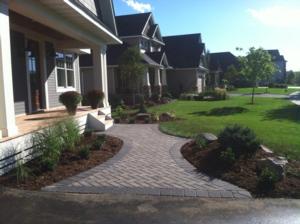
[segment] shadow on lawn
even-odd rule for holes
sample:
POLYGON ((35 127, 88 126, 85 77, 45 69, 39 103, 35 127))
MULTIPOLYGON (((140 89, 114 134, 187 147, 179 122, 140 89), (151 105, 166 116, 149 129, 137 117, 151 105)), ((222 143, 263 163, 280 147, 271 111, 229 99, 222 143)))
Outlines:
POLYGON ((300 107, 296 105, 288 105, 286 106, 281 108, 268 111, 265 115, 264 119, 267 120, 287 120, 295 122, 300 122, 300 107))
POLYGON ((243 113, 248 111, 248 109, 241 107, 223 107, 221 108, 215 108, 209 111, 202 111, 191 113, 192 115, 205 116, 225 116, 238 114, 243 113))

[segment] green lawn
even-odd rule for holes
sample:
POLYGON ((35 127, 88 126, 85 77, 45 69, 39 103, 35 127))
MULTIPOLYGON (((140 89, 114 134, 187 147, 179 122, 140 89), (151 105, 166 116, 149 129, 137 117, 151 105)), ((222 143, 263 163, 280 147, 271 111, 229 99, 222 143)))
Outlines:
POLYGON ((227 125, 237 123, 250 127, 254 130, 263 143, 275 151, 291 158, 300 159, 300 107, 294 105, 287 100, 282 99, 264 98, 256 98, 255 105, 249 105, 250 97, 233 97, 229 100, 225 101, 206 102, 194 101, 177 101, 170 104, 155 107, 148 109, 152 112, 164 112, 173 111, 181 120, 161 124, 161 130, 167 133, 186 137, 190 137, 201 132, 210 132, 217 134, 227 125))
MULTIPOLYGON (((274 94, 280 94, 287 95, 297 91, 299 91, 299 89, 293 89, 289 88, 288 90, 279 88, 256 88, 255 91, 256 94, 261 94, 265 93, 274 94), (267 93, 266 91, 267 89, 267 93)), ((248 94, 251 94, 252 92, 252 88, 240 88, 233 91, 230 91, 230 93, 248 94)))

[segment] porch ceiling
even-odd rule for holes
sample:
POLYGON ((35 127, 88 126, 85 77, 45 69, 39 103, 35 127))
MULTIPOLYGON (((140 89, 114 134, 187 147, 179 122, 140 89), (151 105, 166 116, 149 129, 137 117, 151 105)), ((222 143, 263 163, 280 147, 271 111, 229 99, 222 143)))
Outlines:
POLYGON ((106 44, 117 44, 122 42, 118 38, 103 26, 88 15, 83 11, 74 5, 71 1, 67 0, 26 0, 28 1, 20 0, 12 0, 9 4, 10 9, 25 16, 37 21, 42 24, 60 32, 68 36, 72 36, 76 39, 86 43, 91 46, 106 44))
POLYGON ((69 48, 84 48, 88 47, 88 45, 71 37, 64 34, 44 25, 36 21, 24 16, 12 11, 9 12, 10 18, 11 28, 14 29, 14 28, 28 30, 37 34, 42 35, 55 40, 56 41, 56 45, 57 47, 62 49, 69 48))

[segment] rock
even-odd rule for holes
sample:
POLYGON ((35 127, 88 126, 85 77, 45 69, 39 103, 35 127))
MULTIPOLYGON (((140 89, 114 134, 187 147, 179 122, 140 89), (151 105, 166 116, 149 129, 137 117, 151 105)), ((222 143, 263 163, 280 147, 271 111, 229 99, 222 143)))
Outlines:
POLYGON ((151 115, 152 114, 144 113, 140 113, 136 115, 136 119, 139 120, 144 120, 149 119, 150 121, 151 115))
POLYGON ((164 113, 163 113, 159 116, 159 120, 163 122, 166 122, 175 120, 176 117, 174 117, 176 116, 168 112, 164 113))
POLYGON ((260 171, 267 168, 274 172, 280 180, 284 178, 286 169, 285 171, 286 166, 288 163, 287 159, 283 157, 268 157, 268 158, 257 161, 257 170, 260 171))
POLYGON ((263 151, 268 154, 273 154, 273 151, 266 147, 267 146, 262 145, 260 146, 263 151))
POLYGON ((203 138, 205 139, 207 143, 211 143, 217 141, 218 139, 218 137, 211 133, 202 133, 203 138))

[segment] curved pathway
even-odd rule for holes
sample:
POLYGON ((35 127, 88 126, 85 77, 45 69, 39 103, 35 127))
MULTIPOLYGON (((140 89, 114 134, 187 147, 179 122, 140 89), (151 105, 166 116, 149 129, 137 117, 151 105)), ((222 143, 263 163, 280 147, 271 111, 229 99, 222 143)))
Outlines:
POLYGON ((212 179, 205 175, 196 171, 194 167, 187 162, 182 156, 180 152, 181 146, 187 142, 187 139, 180 138, 167 135, 160 132, 157 125, 116 125, 106 133, 124 139, 124 145, 121 151, 114 157, 105 163, 98 166, 92 169, 43 189, 46 191, 54 191, 84 193, 128 193, 150 195, 178 196, 226 198, 251 198, 250 194, 244 190, 228 183, 217 179, 212 179))

